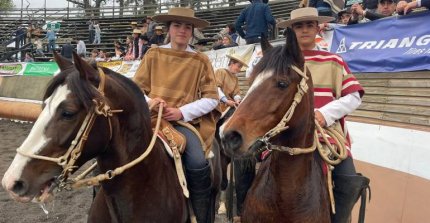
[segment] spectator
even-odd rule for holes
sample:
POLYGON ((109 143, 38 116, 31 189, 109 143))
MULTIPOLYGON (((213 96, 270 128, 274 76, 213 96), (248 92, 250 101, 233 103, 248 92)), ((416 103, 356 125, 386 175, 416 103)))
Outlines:
POLYGON ((155 35, 153 35, 149 42, 151 45, 154 44, 159 45, 163 45, 164 43, 165 37, 163 33, 163 27, 161 26, 156 26, 155 29, 155 35))
POLYGON ((73 54, 73 46, 71 45, 71 41, 67 41, 67 43, 63 45, 61 51, 61 55, 66 58, 72 60, 73 54))
POLYGON ((191 39, 189 44, 194 45, 200 40, 203 39, 205 39, 205 37, 203 33, 200 28, 194 28, 193 32, 193 36, 192 39, 191 39))
POLYGON ((394 14, 396 10, 396 0, 379 0, 376 12, 372 12, 369 10, 364 10, 362 6, 359 4, 353 4, 351 7, 352 16, 349 23, 347 24, 352 24, 359 23, 376 20, 382 18, 394 15, 394 14), (362 18, 361 20, 358 18, 362 18))
POLYGON ((269 24, 275 27, 276 23, 274 18, 268 5, 263 3, 261 0, 252 0, 251 5, 242 10, 240 15, 237 20, 235 25, 236 29, 241 37, 245 39, 247 44, 257 43, 261 41, 259 38, 262 34, 268 37, 268 26, 269 24), (244 32, 242 26, 246 25, 246 35, 244 32))
POLYGON ((51 51, 55 50, 55 46, 56 36, 55 32, 50 28, 48 28, 46 35, 46 40, 47 38, 48 42, 47 48, 48 52, 53 52, 51 51))
POLYGON ((16 31, 15 33, 16 35, 16 48, 20 48, 21 47, 25 44, 26 32, 25 28, 24 28, 20 26, 19 27, 16 31))
POLYGON ((141 60, 149 49, 150 47, 149 40, 147 36, 145 35, 141 35, 139 38, 139 55, 138 59, 141 60))
POLYGON ((238 35, 236 31, 235 25, 232 23, 229 24, 228 23, 225 29, 226 29, 226 34, 230 35, 234 43, 235 41, 236 43, 238 36, 238 35))
POLYGON ((153 37, 156 25, 157 25, 155 21, 153 21, 152 17, 148 16, 146 18, 146 23, 148 24, 147 35, 150 40, 153 37))
POLYGON ((238 46, 238 44, 234 42, 233 41, 230 35, 226 34, 222 37, 222 40, 220 41, 222 41, 220 45, 217 45, 212 48, 215 50, 226 48, 238 46))
POLYGON ((136 59, 135 58, 134 50, 133 38, 132 36, 128 36, 126 40, 127 47, 126 54, 124 58, 124 60, 128 61, 136 59))
POLYGON ((38 37, 40 36, 35 36, 35 40, 33 44, 35 46, 36 50, 36 54, 40 56, 44 56, 43 48, 43 44, 40 38, 38 37))
POLYGON ((96 62, 105 61, 107 61, 106 53, 105 50, 100 50, 98 54, 98 57, 95 58, 96 62))
POLYGON ((134 22, 130 22, 132 23, 130 24, 132 29, 133 30, 138 28, 137 23, 138 22, 132 21, 134 22))
POLYGON ((100 44, 101 42, 101 32, 100 25, 98 21, 96 21, 94 22, 95 38, 93 44, 100 44))
POLYGON ((94 27, 94 23, 91 19, 86 23, 88 24, 89 36, 89 43, 93 43, 94 41, 95 32, 94 27))
POLYGON ((347 25, 352 15, 351 13, 351 9, 349 8, 345 8, 347 9, 344 9, 338 13, 338 23, 341 24, 347 25))
POLYGON ((321 0, 309 0, 308 7, 312 7, 317 9, 319 15, 322 16, 332 16, 332 10, 331 5, 326 2, 327 1, 321 0))
POLYGON ((29 52, 26 52, 25 55, 24 62, 34 62, 34 59, 29 52))
POLYGON ((413 9, 421 7, 426 7, 428 10, 430 7, 430 0, 419 0, 408 2, 401 0, 403 1, 398 2, 396 10, 398 14, 404 14, 404 15, 408 13, 413 9))
POLYGON ((138 29, 134 29, 133 32, 132 37, 133 35, 133 49, 134 59, 138 58, 139 56, 139 38, 141 34, 141 31, 138 29))
POLYGON ((219 34, 217 34, 212 38, 216 41, 213 44, 212 48, 215 50, 223 48, 223 37, 219 34))
POLYGON ((99 51, 97 49, 93 49, 91 52, 91 54, 90 59, 95 61, 96 59, 97 58, 98 58, 99 51))
POLYGON ((125 54, 125 49, 122 45, 120 41, 116 40, 115 42, 114 40, 115 53, 115 57, 113 58, 117 59, 122 58, 125 54))
POLYGON ((85 58, 86 56, 86 46, 83 40, 78 40, 77 43, 77 54, 81 57, 85 58))
POLYGON ((142 20, 142 27, 140 28, 141 32, 141 35, 143 35, 147 34, 148 28, 148 22, 147 24, 146 19, 142 20))

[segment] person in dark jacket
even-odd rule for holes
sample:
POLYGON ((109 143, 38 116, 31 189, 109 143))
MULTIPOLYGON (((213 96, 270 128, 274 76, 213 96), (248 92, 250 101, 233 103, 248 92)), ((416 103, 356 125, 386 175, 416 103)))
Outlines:
POLYGON ((133 32, 133 52, 134 58, 138 58, 139 56, 139 38, 141 34, 141 30, 139 29, 134 29, 133 32))
POLYGON ((156 26, 155 29, 155 35, 152 36, 149 41, 150 45, 153 44, 159 45, 163 45, 164 43, 165 35, 164 37, 163 31, 163 27, 161 26, 156 26))
POLYGON ((62 46, 61 53, 62 56, 71 60, 72 59, 73 51, 73 47, 70 42, 69 40, 65 45, 62 46))
POLYGON ((352 16, 350 22, 347 24, 354 24, 359 22, 358 19, 360 16, 364 17, 365 22, 366 21, 371 21, 386 17, 388 17, 394 15, 396 8, 396 0, 379 0, 378 6, 376 12, 372 12, 372 11, 363 9, 363 7, 359 4, 355 4, 351 6, 351 8, 352 16))
POLYGON ((240 15, 237 20, 235 25, 237 31, 241 37, 245 39, 247 44, 257 43, 261 41, 259 38, 262 34, 268 36, 269 23, 273 28, 276 26, 276 22, 268 5, 263 3, 262 0, 252 0, 251 5, 242 10, 240 15), (246 27, 246 35, 243 29, 244 24, 246 27))

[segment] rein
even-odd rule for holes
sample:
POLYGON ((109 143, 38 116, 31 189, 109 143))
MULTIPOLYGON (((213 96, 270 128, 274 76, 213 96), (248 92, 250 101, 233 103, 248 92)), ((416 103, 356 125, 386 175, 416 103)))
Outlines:
MULTIPOLYGON (((63 168, 62 172, 55 180, 50 189, 51 192, 57 186, 59 190, 64 189, 69 190, 73 188, 74 189, 84 186, 98 185, 100 181, 109 180, 122 173, 126 170, 134 166, 146 158, 151 151, 155 143, 162 116, 162 109, 160 106, 155 132, 147 149, 140 157, 124 165, 113 170, 109 170, 105 173, 88 179, 82 179, 96 167, 98 163, 95 163, 76 178, 71 180, 68 179, 73 170, 77 168, 74 164, 79 157, 85 145, 96 118, 101 115, 102 115, 108 119, 109 127, 109 141, 111 140, 113 135, 111 119, 114 113, 122 112, 124 110, 112 110, 108 104, 103 100, 99 100, 93 99, 94 105, 93 110, 88 112, 76 136, 65 154, 57 158, 32 154, 27 153, 18 149, 17 148, 17 153, 23 156, 36 159, 54 162, 63 168)), ((100 82, 97 91, 104 97, 105 96, 104 92, 106 76, 102 69, 98 68, 100 78, 100 82)))
POLYGON ((254 142, 249 148, 256 148, 257 155, 267 151, 273 151, 286 152, 290 155, 296 155, 305 154, 313 152, 317 149, 321 157, 326 163, 328 167, 327 182, 331 206, 333 214, 335 213, 335 209, 331 171, 334 169, 333 165, 337 165, 342 161, 347 158, 347 149, 345 145, 345 140, 343 136, 333 128, 324 128, 319 125, 317 121, 315 121, 316 128, 315 129, 313 142, 311 146, 303 148, 299 147, 292 147, 271 144, 270 140, 289 128, 288 123, 291 119, 297 106, 301 101, 303 97, 307 92, 309 88, 307 84, 308 79, 306 65, 304 67, 304 71, 300 70, 297 66, 293 65, 290 67, 299 74, 302 78, 300 82, 297 86, 298 89, 294 96, 294 99, 291 105, 279 123, 273 128, 264 134, 264 136, 254 142), (336 147, 330 143, 327 136, 330 136, 334 141, 336 147), (319 140, 319 134, 325 143, 325 147, 319 140))

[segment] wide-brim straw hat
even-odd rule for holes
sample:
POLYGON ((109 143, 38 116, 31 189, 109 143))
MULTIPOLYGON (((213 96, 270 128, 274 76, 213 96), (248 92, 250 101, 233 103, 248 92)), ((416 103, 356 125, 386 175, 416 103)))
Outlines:
POLYGON ((294 23, 306 21, 317 21, 319 24, 329 22, 334 20, 334 17, 324 16, 318 16, 318 12, 316 8, 310 7, 304 7, 306 8, 301 8, 291 11, 291 15, 289 20, 283 21, 276 25, 280 28, 284 28, 291 27, 294 23))
POLYGON ((132 22, 129 24, 133 25, 137 25, 139 23, 135 22, 132 22))
POLYGON ((133 32, 131 33, 136 34, 140 34, 143 32, 139 29, 133 29, 133 32))
POLYGON ((163 27, 161 26, 157 26, 156 25, 155 30, 163 30, 163 27))
POLYGON ((242 64, 244 67, 248 67, 247 63, 246 63, 244 58, 241 56, 237 54, 227 54, 226 56, 231 59, 235 60, 242 64))
POLYGON ((208 21, 195 17, 195 11, 189 8, 177 7, 175 8, 171 8, 169 9, 167 14, 157 15, 153 16, 153 19, 158 22, 164 22, 164 23, 173 21, 186 22, 194 25, 195 28, 204 28, 210 25, 208 21))

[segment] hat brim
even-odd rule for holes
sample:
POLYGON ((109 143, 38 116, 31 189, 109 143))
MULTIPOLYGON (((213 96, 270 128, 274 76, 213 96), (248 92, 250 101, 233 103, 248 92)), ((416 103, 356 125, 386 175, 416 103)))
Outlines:
POLYGON ((322 23, 330 22, 334 20, 334 17, 322 16, 302 16, 304 17, 300 17, 300 18, 283 21, 277 24, 277 27, 280 28, 286 28, 291 27, 294 23, 306 21, 317 21, 319 24, 322 23))
POLYGON ((226 55, 228 58, 233 59, 237 61, 243 65, 244 67, 248 67, 247 63, 246 63, 241 59, 233 55, 226 55))
POLYGON ((189 17, 176 15, 170 15, 164 14, 166 15, 157 15, 153 16, 153 19, 158 22, 163 22, 165 23, 173 21, 180 21, 189 23, 194 25, 195 28, 204 28, 209 26, 211 24, 207 21, 202 19, 189 17))

